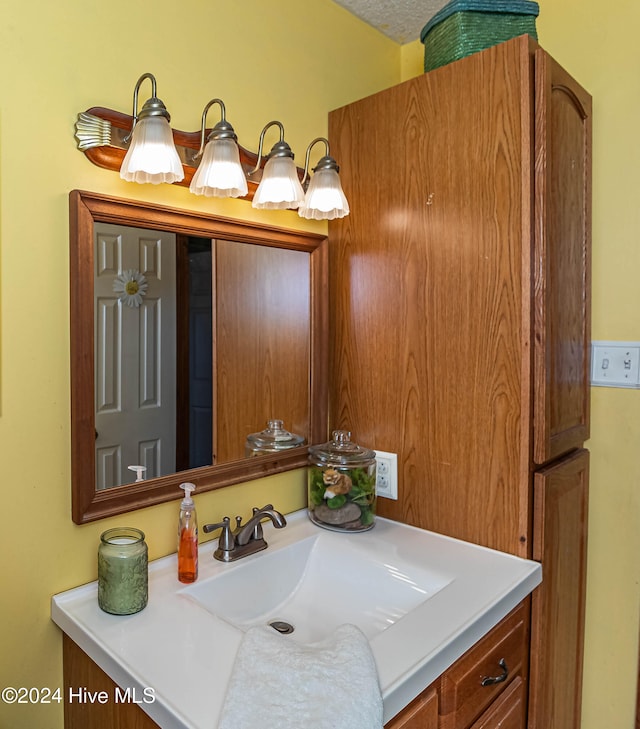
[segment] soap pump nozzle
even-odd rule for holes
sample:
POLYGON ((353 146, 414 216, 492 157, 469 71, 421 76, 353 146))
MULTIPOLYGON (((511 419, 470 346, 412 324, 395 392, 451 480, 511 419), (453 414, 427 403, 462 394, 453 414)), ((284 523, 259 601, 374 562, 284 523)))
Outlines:
POLYGON ((144 472, 147 470, 145 466, 137 465, 129 465, 128 469, 136 472, 136 482, 143 481, 144 479, 144 472))
POLYGON ((187 482, 180 484, 180 488, 184 490, 184 497, 181 503, 181 507, 188 508, 193 507, 194 503, 191 497, 191 494, 196 488, 195 484, 187 482))

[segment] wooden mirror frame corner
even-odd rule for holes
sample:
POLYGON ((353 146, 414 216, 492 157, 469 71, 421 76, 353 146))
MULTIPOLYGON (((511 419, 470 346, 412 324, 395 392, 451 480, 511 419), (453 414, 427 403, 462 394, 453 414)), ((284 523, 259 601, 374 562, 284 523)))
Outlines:
POLYGON ((220 238, 306 252, 310 254, 310 320, 309 445, 327 440, 328 310, 328 243, 326 236, 274 227, 77 190, 70 192, 70 208, 71 447, 72 519, 77 525, 180 498, 179 484, 188 481, 195 483, 199 493, 306 466, 309 446, 296 447, 275 456, 268 454, 222 464, 202 467, 98 491, 95 487, 95 454, 94 373, 95 369, 93 304, 94 286, 94 222, 101 222, 150 228, 204 238, 220 238))

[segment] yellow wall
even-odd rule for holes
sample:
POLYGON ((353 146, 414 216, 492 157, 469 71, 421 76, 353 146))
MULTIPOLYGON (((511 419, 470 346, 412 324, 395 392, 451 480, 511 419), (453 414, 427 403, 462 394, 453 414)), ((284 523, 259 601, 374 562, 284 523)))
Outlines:
MULTIPOLYGON (((76 112, 98 104, 130 113, 133 83, 146 70, 156 74, 159 94, 172 112, 174 128, 194 130, 207 99, 221 95, 242 142, 253 149, 261 127, 272 118, 282 119, 298 159, 310 138, 326 132, 327 111, 421 72, 421 44, 398 47, 326 0, 307 3, 284 0, 269 4, 257 0, 133 3, 62 0, 56 3, 39 3, 36 17, 30 4, 3 7, 0 43, 0 479, 4 493, 0 567, 0 686, 61 686, 60 638, 49 618, 49 595, 95 578, 95 551, 101 530, 122 522, 141 527, 147 533, 152 558, 172 551, 177 502, 132 513, 126 517, 78 527, 70 521, 69 462, 68 261, 67 199, 69 190, 79 188, 259 220, 287 227, 301 227, 295 213, 256 214, 244 201, 202 202, 182 188, 127 185, 114 173, 94 168, 74 147, 73 128, 76 112), (31 170, 40 167, 39 182, 33 182, 31 170)), ((640 339, 637 298, 640 146, 638 142, 640 53, 635 36, 640 9, 632 0, 618 0, 614 15, 593 0, 542 0, 538 28, 542 45, 594 95, 594 204, 593 339, 640 339)), ((583 729, 631 729, 634 710, 640 595, 638 584, 640 463, 636 457, 640 433, 640 392, 594 388, 592 402, 590 547, 583 729)), ((288 511, 305 503, 301 472, 196 497, 201 518, 215 520, 270 498, 288 511)), ((61 707, 0 706, 0 728, 61 727, 61 707)))
MULTIPOLYGON (((174 551, 178 501, 81 527, 70 522, 69 335, 68 212, 68 192, 75 188, 217 212, 230 217, 258 219, 282 227, 303 227, 295 212, 255 213, 246 201, 211 202, 190 195, 185 188, 142 186, 121 182, 117 174, 94 167, 75 147, 73 127, 77 113, 97 104, 130 113, 136 79, 147 70, 157 77, 158 93, 170 110, 175 129, 198 130, 205 102, 218 95, 225 100, 229 119, 246 147, 256 149, 260 130, 270 119, 280 119, 300 163, 309 140, 327 133, 327 111, 399 81, 399 47, 327 0, 313 2, 246 0, 129 1, 65 0, 24 4, 3 0, 0 28, 1 262, 0 470, 3 523, 0 532, 0 686, 61 687, 61 637, 49 617, 50 595, 95 579, 98 536, 105 528, 124 523, 144 529, 152 559, 174 551)), ((304 506, 303 470, 291 474, 195 497, 201 520, 218 521, 224 514, 250 513, 250 507, 271 501, 287 512, 304 506)), ((61 728, 62 706, 10 706, 0 703, 0 726, 4 729, 61 728)), ((151 87, 144 85, 140 97, 148 98, 151 87)))

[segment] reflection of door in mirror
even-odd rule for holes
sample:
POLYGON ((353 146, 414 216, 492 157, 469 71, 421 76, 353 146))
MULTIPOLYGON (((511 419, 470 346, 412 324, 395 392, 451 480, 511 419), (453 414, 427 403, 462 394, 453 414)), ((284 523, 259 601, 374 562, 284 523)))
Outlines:
POLYGON ((145 478, 153 478, 175 471, 176 415, 176 337, 175 234, 113 225, 102 223, 95 227, 95 256, 96 268, 94 281, 96 434, 96 486, 98 490, 129 482, 136 477, 128 466, 139 465, 146 467, 145 478))
POLYGON ((95 278, 94 282, 95 362, 96 491, 132 482, 136 476, 130 465, 144 466, 144 479, 155 478, 183 470, 244 459, 247 435, 264 429, 269 419, 284 419, 290 431, 304 435, 309 433, 310 305, 309 253, 233 241, 215 240, 98 222, 95 226, 95 278), (138 278, 142 283, 136 294, 126 294, 126 287, 138 278), (125 292, 113 291, 117 280, 125 292))

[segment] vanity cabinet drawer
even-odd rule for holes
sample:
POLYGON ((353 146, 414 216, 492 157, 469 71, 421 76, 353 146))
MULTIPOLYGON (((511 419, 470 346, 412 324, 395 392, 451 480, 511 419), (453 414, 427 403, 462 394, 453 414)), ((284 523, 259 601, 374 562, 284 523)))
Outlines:
POLYGON ((526 723, 526 700, 523 679, 518 675, 498 698, 494 703, 470 729, 525 729, 526 723))
POLYGON ((440 729, 466 729, 472 726, 477 729, 473 723, 489 706, 513 681, 515 676, 521 676, 527 652, 526 643, 528 637, 526 605, 521 604, 451 667, 442 677, 440 691, 440 729), (500 679, 494 682, 486 679, 500 679))
POLYGON ((435 688, 430 687, 421 694, 410 704, 402 711, 385 725, 384 729, 438 729, 438 695, 435 688))

